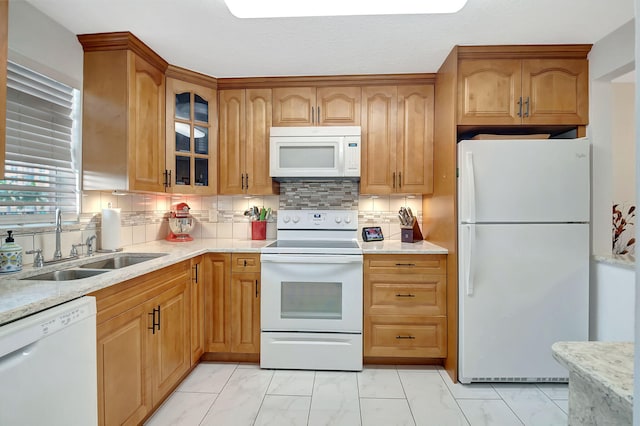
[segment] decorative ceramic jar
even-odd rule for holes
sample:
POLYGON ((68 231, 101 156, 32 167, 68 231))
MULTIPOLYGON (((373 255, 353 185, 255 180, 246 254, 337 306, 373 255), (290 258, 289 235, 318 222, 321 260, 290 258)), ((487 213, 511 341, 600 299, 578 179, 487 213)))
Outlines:
POLYGON ((0 248, 0 273, 16 272, 22 270, 22 247, 15 243, 11 233, 14 231, 7 231, 8 236, 0 248))

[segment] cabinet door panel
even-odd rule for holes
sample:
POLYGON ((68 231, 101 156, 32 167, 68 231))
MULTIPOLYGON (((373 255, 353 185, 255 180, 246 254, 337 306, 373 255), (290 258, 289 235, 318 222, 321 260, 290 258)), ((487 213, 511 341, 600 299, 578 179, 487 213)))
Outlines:
POLYGON ((588 124, 588 65, 586 60, 523 60, 522 87, 523 98, 530 103, 524 106, 523 123, 534 124, 588 124))
POLYGON ((204 283, 205 287, 205 346, 207 352, 230 352, 231 348, 231 333, 230 278, 229 274, 231 258, 229 254, 210 254, 204 257, 204 270, 206 274, 204 283))
POLYGON ((163 177, 165 160, 164 144, 165 88, 164 74, 131 52, 128 52, 132 68, 131 83, 134 89, 130 91, 129 112, 131 119, 129 125, 129 184, 131 189, 138 190, 160 192, 164 191, 163 177))
POLYGON ((272 96, 271 89, 247 89, 245 94, 246 104, 246 115, 245 119, 246 129, 245 164, 245 171, 247 175, 247 192, 253 195, 274 194, 272 179, 269 175, 269 131, 272 124, 272 96))
POLYGON ((259 293, 260 289, 259 274, 255 273, 236 273, 232 275, 231 291, 232 311, 231 319, 232 327, 232 336, 231 351, 237 353, 259 353, 260 341, 260 300, 259 293))
POLYGON ((316 120, 316 124, 323 125, 355 126, 360 124, 361 91, 361 87, 322 87, 317 89, 317 101, 316 120))
POLYGON ((360 191, 364 194, 388 194, 394 191, 396 167, 397 101, 397 88, 393 86, 381 86, 377 87, 362 87, 362 112, 361 116, 362 136, 362 161, 360 191))
POLYGON ((292 88, 273 88, 273 126, 311 126, 315 124, 315 114, 312 113, 312 106, 315 113, 316 95, 316 91, 315 87, 296 87, 292 88))
POLYGON ((458 87, 458 125, 508 125, 521 123, 521 118, 518 114, 519 110, 518 101, 521 95, 521 60, 464 60, 459 62, 458 87))
POLYGON ((243 177, 245 160, 244 155, 244 149, 246 137, 244 122, 246 104, 244 90, 221 90, 219 94, 219 153, 220 157, 219 166, 219 194, 241 194, 243 190, 243 177))
POLYGON ((190 332, 188 310, 188 297, 187 282, 188 276, 183 276, 175 280, 175 286, 171 289, 153 299, 148 305, 150 311, 155 307, 159 307, 159 326, 152 338, 154 342, 154 359, 156 368, 153 383, 153 404, 157 404, 171 390, 173 386, 190 367, 191 363, 190 350, 190 332))
POLYGON ((397 165, 397 171, 402 174, 398 179, 397 192, 429 194, 433 193, 433 128, 434 106, 434 86, 398 86, 398 134, 397 143, 398 161, 402 163, 397 165))
POLYGON ((152 324, 143 306, 129 310, 97 327, 99 425, 137 425, 152 408, 151 387, 147 367, 149 357, 150 331, 146 328, 152 324))

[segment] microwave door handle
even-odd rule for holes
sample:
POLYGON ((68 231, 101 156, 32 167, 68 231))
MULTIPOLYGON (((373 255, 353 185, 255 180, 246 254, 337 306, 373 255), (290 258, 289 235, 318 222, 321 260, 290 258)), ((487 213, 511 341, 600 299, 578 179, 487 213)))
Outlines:
POLYGON ((339 141, 338 148, 339 153, 338 156, 338 161, 339 161, 338 165, 340 173, 344 173, 345 171, 345 153, 344 149, 345 145, 345 137, 341 137, 339 141))

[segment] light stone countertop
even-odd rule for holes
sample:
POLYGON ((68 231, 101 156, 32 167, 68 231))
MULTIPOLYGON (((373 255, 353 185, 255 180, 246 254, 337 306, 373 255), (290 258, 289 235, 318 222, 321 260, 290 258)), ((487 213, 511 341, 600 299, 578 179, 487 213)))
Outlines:
POLYGON ((634 346, 632 342, 592 342, 557 342, 552 345, 553 356, 557 361, 591 385, 603 391, 606 397, 624 407, 633 407, 633 380, 634 346))
POLYGON ((405 243, 398 240, 385 240, 383 241, 360 242, 364 254, 447 254, 448 250, 442 247, 426 241, 421 241, 414 243, 405 243))
POLYGON ((602 255, 594 255, 593 258, 596 262, 606 263, 611 265, 624 267, 630 269, 635 269, 635 257, 627 255, 610 255, 606 256, 602 255))
MULTIPOLYGON (((67 281, 19 280, 23 278, 49 272, 54 270, 72 268, 91 261, 112 257, 114 255, 98 253, 90 258, 85 257, 36 269, 26 265, 22 272, 0 275, 0 325, 4 324, 110 286, 180 262, 205 253, 224 252, 250 252, 259 253, 261 248, 274 240, 203 239, 193 241, 177 243, 160 240, 126 247, 122 253, 168 253, 166 255, 137 264, 99 274, 88 278, 67 281)), ((446 254, 447 250, 425 241, 411 244, 398 241, 384 241, 372 243, 360 243, 365 253, 394 254, 398 253, 417 254, 446 254)))

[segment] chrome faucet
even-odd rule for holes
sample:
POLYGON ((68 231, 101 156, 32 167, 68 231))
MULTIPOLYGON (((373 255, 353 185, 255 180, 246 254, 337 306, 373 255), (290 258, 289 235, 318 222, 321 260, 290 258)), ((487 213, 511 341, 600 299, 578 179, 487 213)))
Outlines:
POLYGON ((62 220, 61 215, 61 209, 56 207, 55 214, 55 218, 56 246, 55 251, 53 257, 54 260, 58 260, 62 258, 61 245, 62 220))
POLYGON ((93 243, 97 243, 97 238, 95 234, 87 238, 86 242, 87 248, 87 255, 89 256, 93 255, 93 252, 95 247, 93 244, 93 243))

